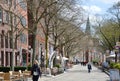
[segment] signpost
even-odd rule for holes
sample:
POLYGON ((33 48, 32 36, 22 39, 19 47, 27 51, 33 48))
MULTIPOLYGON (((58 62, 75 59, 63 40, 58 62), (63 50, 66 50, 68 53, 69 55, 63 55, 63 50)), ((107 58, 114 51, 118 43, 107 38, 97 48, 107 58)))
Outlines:
POLYGON ((118 49, 117 58, 119 58, 119 63, 120 61, 120 42, 116 42, 115 50, 116 49, 117 51, 118 49))

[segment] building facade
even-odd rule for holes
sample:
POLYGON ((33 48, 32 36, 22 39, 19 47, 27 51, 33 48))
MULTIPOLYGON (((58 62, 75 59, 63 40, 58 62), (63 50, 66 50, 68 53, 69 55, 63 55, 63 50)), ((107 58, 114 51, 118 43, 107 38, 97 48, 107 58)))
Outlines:
POLYGON ((26 30, 28 27, 28 23, 27 12, 26 3, 20 1, 23 1, 21 0, 0 0, 0 7, 1 5, 0 10, 0 66, 12 66, 13 63, 14 65, 15 66, 24 66, 28 64, 30 61, 31 63, 31 55, 32 51, 30 50, 29 49, 30 46, 28 44, 28 31, 26 30), (13 59, 13 62, 12 61, 13 59))

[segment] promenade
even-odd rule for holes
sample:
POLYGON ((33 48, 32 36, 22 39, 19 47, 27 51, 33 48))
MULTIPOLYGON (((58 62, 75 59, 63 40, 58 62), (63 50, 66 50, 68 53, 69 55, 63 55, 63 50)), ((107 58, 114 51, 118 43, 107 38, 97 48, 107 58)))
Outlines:
POLYGON ((79 63, 78 65, 74 65, 71 69, 69 69, 64 73, 54 76, 43 76, 38 80, 41 81, 109 81, 109 76, 97 68, 93 66, 92 65, 92 69, 91 73, 88 73, 87 70, 87 66, 81 66, 79 63))

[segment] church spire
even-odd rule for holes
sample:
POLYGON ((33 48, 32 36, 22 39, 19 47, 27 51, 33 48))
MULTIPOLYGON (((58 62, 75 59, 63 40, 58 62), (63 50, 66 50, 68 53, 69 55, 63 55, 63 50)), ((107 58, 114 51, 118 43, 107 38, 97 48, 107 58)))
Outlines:
POLYGON ((91 35, 90 22, 89 18, 88 16, 87 20, 85 33, 88 35, 91 35))

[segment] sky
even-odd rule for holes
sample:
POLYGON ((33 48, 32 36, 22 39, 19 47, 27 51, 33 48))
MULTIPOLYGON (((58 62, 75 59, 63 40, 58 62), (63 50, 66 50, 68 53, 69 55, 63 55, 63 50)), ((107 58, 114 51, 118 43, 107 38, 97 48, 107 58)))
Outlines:
MULTIPOLYGON (((111 6, 112 8, 113 4, 117 3, 119 1, 120 1, 120 0, 86 0, 82 0, 82 2, 81 4, 81 0, 76 0, 78 4, 78 5, 82 5, 82 6, 85 11, 84 16, 85 14, 86 20, 89 15, 90 23, 92 24, 96 24, 94 22, 96 19, 96 14, 103 15, 109 13, 107 11, 111 6)), ((86 26, 84 23, 82 26, 82 27, 85 31, 86 26)))
POLYGON ((86 11, 87 12, 89 13, 87 14, 105 14, 108 9, 108 8, 112 7, 112 5, 119 1, 120 1, 120 0, 83 0, 82 7, 83 5, 83 7, 86 11))

